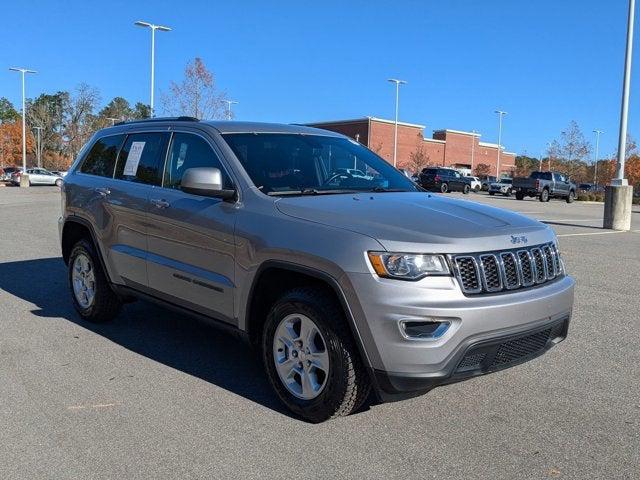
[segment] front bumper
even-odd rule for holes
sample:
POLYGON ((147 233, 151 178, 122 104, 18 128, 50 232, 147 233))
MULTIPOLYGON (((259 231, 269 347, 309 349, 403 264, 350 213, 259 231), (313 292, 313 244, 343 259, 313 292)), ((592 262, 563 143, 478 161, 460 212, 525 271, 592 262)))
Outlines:
POLYGON ((381 278, 366 274, 349 274, 349 279, 357 296, 369 333, 363 347, 371 364, 380 395, 425 391, 437 385, 453 382, 505 368, 531 359, 543 353, 565 337, 573 305, 574 283, 572 277, 566 276, 539 286, 505 293, 470 296, 463 295, 455 279, 450 277, 428 277, 415 283, 381 278), (537 348, 507 362, 493 362, 498 345, 545 330, 551 326, 555 328, 554 335, 549 337, 537 348), (401 321, 447 321, 452 325, 443 336, 436 339, 409 339, 402 334, 400 327, 401 321), (487 351, 480 362, 461 369, 460 364, 467 355, 492 345, 493 351, 487 351))

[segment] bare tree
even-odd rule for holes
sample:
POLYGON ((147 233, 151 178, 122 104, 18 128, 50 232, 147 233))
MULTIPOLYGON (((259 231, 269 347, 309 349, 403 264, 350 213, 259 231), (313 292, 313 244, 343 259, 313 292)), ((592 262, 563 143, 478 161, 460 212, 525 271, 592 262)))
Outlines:
POLYGON ((408 166, 412 173, 418 173, 429 163, 430 157, 426 154, 422 140, 417 145, 415 150, 409 154, 409 159, 408 166))
POLYGON ((225 101, 227 97, 224 92, 219 92, 216 86, 213 74, 207 69, 201 58, 196 57, 193 62, 188 63, 185 69, 185 76, 181 83, 171 82, 168 94, 162 94, 163 110, 172 115, 184 115, 199 118, 216 119, 225 118, 225 101))
POLYGON ((71 97, 66 109, 65 116, 64 132, 65 146, 63 153, 72 158, 76 157, 82 147, 88 140, 94 131, 95 118, 93 113, 100 100, 99 92, 95 88, 83 83, 77 87, 74 95, 71 97))
POLYGON ((560 136, 560 140, 554 140, 549 151, 550 160, 555 157, 562 162, 563 172, 572 177, 579 175, 586 167, 586 163, 591 149, 590 144, 586 140, 576 121, 571 121, 567 129, 563 130, 560 136))

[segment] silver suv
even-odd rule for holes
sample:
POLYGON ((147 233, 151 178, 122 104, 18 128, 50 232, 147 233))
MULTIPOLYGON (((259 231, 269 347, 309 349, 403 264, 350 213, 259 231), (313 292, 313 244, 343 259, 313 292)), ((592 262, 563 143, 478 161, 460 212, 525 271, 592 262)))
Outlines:
POLYGON ((574 281, 566 275, 551 228, 516 213, 425 192, 374 153, 345 136, 309 127, 239 122, 208 122, 182 117, 125 123, 98 132, 79 154, 62 187, 63 212, 59 225, 63 258, 69 268, 69 281, 75 308, 86 321, 103 322, 117 316, 122 303, 140 297, 234 330, 258 349, 274 391, 292 411, 310 421, 318 422, 358 410, 372 389, 382 402, 418 395, 437 386, 500 370, 537 357, 566 337, 573 301, 574 281))

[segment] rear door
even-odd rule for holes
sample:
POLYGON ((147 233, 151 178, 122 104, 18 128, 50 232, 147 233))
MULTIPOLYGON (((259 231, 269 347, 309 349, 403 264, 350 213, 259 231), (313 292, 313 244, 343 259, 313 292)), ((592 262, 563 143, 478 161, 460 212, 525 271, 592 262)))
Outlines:
POLYGON ((155 295, 189 309, 229 322, 233 322, 234 269, 234 233, 237 211, 236 205, 219 199, 185 193, 180 187, 182 177, 187 168, 202 167, 215 167, 222 171, 227 189, 232 187, 231 179, 212 143, 197 131, 174 131, 167 156, 162 187, 154 187, 150 198, 148 224, 148 250, 147 265, 150 287, 155 295))
POLYGON ((565 177, 561 174, 553 173, 554 181, 554 193, 561 195, 568 195, 569 189, 569 184, 565 177))
POLYGON ((119 153, 113 179, 105 182, 103 191, 98 191, 98 195, 104 196, 105 215, 109 222, 105 225, 106 231, 104 240, 107 246, 110 265, 121 278, 124 283, 134 288, 147 289, 148 281, 146 264, 147 244, 147 214, 150 194, 154 187, 161 185, 162 169, 170 134, 166 132, 139 132, 128 135, 119 153))

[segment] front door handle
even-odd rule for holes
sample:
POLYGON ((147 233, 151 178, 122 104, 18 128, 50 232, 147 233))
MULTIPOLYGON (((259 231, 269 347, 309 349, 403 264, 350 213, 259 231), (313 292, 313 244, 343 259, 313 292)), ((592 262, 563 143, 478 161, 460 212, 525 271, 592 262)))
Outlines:
POLYGON ((107 188, 95 188, 94 191, 100 195, 104 197, 108 196, 111 193, 109 189, 107 188))
POLYGON ((165 209, 169 207, 170 205, 170 203, 165 200, 161 199, 151 199, 151 203, 160 209, 165 209))

